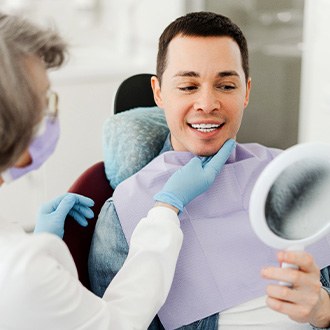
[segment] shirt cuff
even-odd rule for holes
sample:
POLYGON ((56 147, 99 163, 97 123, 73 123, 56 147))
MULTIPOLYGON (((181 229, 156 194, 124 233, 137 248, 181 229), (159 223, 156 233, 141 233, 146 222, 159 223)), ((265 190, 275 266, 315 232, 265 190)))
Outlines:
POLYGON ((170 221, 174 223, 178 226, 180 226, 179 217, 178 219, 177 213, 173 210, 165 206, 157 205, 150 209, 148 213, 148 218, 151 219, 159 221, 170 221))

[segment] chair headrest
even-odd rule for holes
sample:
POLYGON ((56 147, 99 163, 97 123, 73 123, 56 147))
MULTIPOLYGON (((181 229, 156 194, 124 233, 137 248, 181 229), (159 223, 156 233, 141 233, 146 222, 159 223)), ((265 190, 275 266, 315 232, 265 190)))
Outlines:
POLYGON ((105 123, 103 129, 103 146, 105 170, 107 178, 113 189, 121 182, 140 170, 159 154, 169 132, 163 111, 157 107, 141 107, 119 113, 108 118, 105 123))

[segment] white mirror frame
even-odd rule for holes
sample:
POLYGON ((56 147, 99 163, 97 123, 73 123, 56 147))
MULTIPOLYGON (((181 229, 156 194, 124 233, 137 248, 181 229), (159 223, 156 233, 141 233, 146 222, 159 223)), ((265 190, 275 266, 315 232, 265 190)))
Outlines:
POLYGON ((330 167, 330 145, 323 143, 305 143, 296 145, 284 151, 268 164, 257 180, 251 194, 249 209, 250 222, 254 231, 261 240, 266 244, 277 249, 303 250, 307 246, 318 240, 330 230, 330 223, 315 234, 303 239, 295 240, 287 239, 277 236, 268 226, 265 215, 265 205, 268 194, 275 181, 282 172, 289 166, 300 160, 303 160, 307 158, 316 159, 329 163, 329 169, 330 167))

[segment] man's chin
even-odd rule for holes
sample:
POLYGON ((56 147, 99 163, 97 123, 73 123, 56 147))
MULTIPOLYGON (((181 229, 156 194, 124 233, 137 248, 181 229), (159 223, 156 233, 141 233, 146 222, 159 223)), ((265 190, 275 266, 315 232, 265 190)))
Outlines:
POLYGON ((191 152, 198 156, 203 157, 207 157, 215 155, 223 146, 225 142, 219 146, 211 147, 207 147, 195 148, 195 150, 191 152))
POLYGON ((212 144, 210 141, 203 143, 197 143, 186 145, 176 146, 172 144, 175 151, 183 151, 190 152, 195 155, 198 156, 203 157, 207 157, 215 155, 220 149, 226 141, 219 142, 218 140, 216 144, 214 140, 212 144))
POLYGON ((221 147, 217 148, 207 149, 207 150, 204 148, 193 151, 191 152, 198 156, 203 157, 207 157, 215 155, 219 150, 220 148, 221 147))

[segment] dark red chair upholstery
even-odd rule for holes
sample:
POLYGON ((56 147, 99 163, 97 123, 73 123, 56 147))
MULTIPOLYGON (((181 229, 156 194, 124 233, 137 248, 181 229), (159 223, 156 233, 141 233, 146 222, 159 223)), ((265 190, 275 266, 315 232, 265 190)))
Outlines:
POLYGON ((80 175, 70 188, 69 191, 74 193, 78 193, 88 197, 94 200, 95 204, 93 208, 95 218, 89 220, 89 225, 86 227, 82 227, 73 220, 70 216, 66 219, 65 226, 65 233, 63 239, 67 245, 74 259, 78 272, 79 279, 84 286, 90 289, 90 284, 88 272, 88 257, 92 238, 97 218, 104 203, 108 198, 112 196, 113 191, 105 175, 104 164, 101 160, 89 168, 80 175))
MULTIPOLYGON (((66 218, 64 240, 69 248, 75 262, 78 272, 79 279, 84 286, 90 289, 90 284, 88 270, 88 257, 92 238, 97 218, 104 203, 113 194, 113 190, 108 181, 105 175, 104 163, 101 161, 92 166, 82 173, 70 188, 70 192, 78 193, 93 199, 95 203, 93 209, 95 218, 90 220, 88 227, 82 227, 78 224, 70 217, 66 218)), ((114 102, 114 114, 137 107, 146 106, 155 106, 150 80, 153 75, 148 73, 144 73, 131 76, 124 80, 119 86, 116 92, 114 102)))

